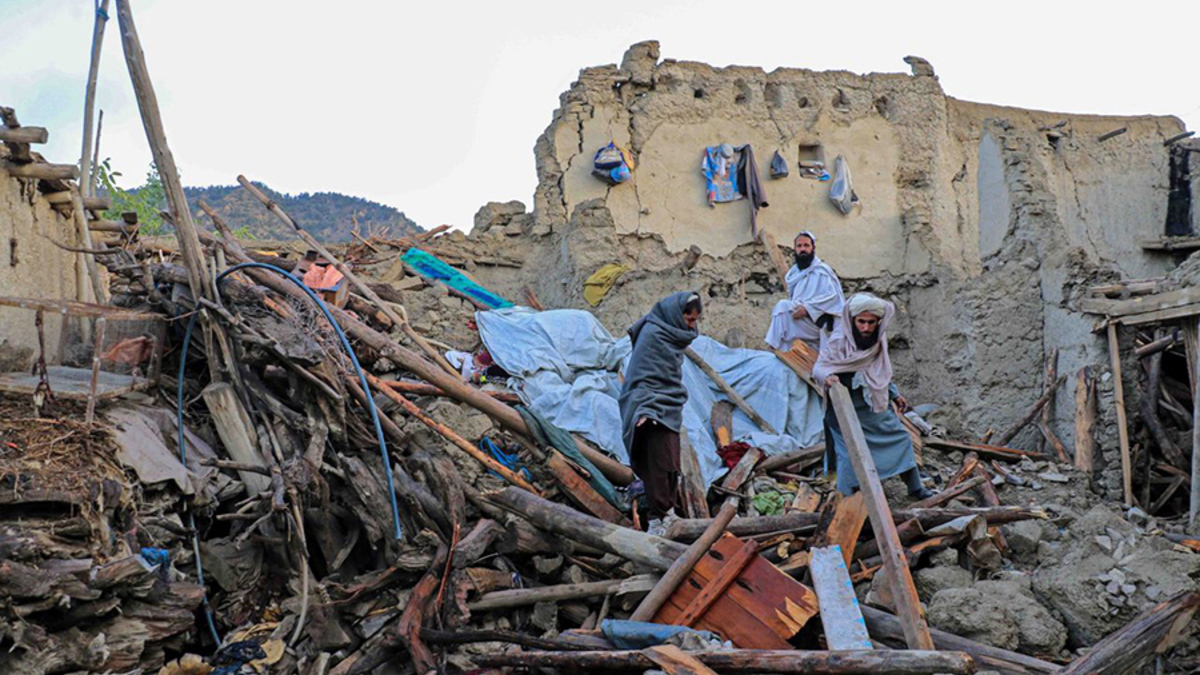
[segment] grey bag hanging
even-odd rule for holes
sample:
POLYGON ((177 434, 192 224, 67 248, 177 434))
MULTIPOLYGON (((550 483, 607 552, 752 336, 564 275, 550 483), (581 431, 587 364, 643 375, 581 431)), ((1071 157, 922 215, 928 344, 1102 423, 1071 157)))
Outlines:
POLYGON ((860 201, 853 189, 850 170, 843 156, 839 155, 835 161, 835 176, 830 189, 829 197, 834 204, 842 214, 848 214, 860 201))
POLYGON ((769 173, 772 178, 782 178, 789 175, 789 169, 786 160, 777 149, 774 154, 770 163, 769 173))

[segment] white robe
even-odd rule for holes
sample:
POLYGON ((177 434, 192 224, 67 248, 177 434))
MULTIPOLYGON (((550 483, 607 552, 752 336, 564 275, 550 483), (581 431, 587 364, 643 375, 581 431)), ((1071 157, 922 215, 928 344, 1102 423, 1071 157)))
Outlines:
POLYGON ((814 260, 803 272, 794 265, 787 271, 786 280, 790 299, 779 301, 774 308, 765 342, 773 348, 782 351, 790 351, 793 340, 800 339, 819 351, 825 332, 815 323, 814 318, 826 314, 834 318, 834 329, 841 320, 842 309, 845 301, 840 282, 835 272, 818 258, 814 256, 814 260), (801 319, 794 319, 791 312, 803 305, 808 315, 801 319))

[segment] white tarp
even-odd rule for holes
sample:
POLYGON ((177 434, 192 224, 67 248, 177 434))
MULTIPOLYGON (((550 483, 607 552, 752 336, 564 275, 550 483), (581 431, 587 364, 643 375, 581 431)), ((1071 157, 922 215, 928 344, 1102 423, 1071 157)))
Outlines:
MULTIPOLYGON (((617 398, 621 388, 616 371, 624 366, 630 351, 628 336, 616 341, 591 313, 578 310, 537 311, 518 307, 475 314, 481 338, 497 364, 513 376, 512 385, 526 404, 561 428, 580 434, 628 465, 629 461, 623 442, 617 398)), ((797 376, 772 354, 757 350, 731 349, 703 335, 691 347, 727 381, 772 427, 783 432, 778 436, 762 432, 748 417, 735 409, 733 417, 733 439, 745 441, 771 455, 819 443, 822 432, 822 403, 797 376)), ((716 402, 727 398, 696 365, 684 359, 684 384, 689 394, 683 419, 707 484, 713 483, 725 473, 711 428, 711 411, 716 402)))

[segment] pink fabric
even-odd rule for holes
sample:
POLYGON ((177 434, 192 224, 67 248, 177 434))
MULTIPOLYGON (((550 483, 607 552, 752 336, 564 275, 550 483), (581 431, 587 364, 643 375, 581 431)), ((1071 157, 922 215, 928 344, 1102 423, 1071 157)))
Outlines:
POLYGON ((892 379, 893 371, 889 356, 886 332, 895 314, 894 304, 882 299, 886 309, 878 328, 879 340, 868 350, 858 350, 853 335, 853 317, 850 313, 853 297, 843 307, 842 320, 835 333, 822 348, 813 369, 814 378, 823 383, 830 375, 861 372, 869 391, 869 401, 873 412, 884 412, 889 408, 889 385, 892 379))

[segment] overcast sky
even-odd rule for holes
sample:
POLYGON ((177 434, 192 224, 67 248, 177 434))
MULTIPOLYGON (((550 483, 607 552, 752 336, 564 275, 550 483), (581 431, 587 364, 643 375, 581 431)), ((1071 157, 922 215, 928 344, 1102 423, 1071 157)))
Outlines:
MULTIPOLYGON (((660 39, 663 58, 776 68, 781 66, 873 72, 908 72, 901 58, 912 53, 932 61, 947 94, 960 99, 1066 112, 1118 114, 1175 114, 1192 128, 1200 127, 1200 89, 1193 87, 1195 52, 1187 32, 1197 24, 1200 4, 1142 2, 1109 9, 1095 3, 1024 2, 777 2, 635 1, 485 3, 274 0, 131 0, 171 146, 187 185, 233 184, 239 172, 287 193, 336 191, 396 206, 426 228, 445 223, 470 229, 474 212, 486 201, 522 200, 529 206, 536 181, 532 148, 564 92, 582 67, 618 62, 627 46, 643 39, 660 39)), ((49 128, 48 160, 72 164, 79 159, 84 91, 93 21, 93 0, 0 0, 0 105, 14 106, 22 123, 49 128)), ((124 174, 127 188, 141 183, 150 157, 122 54, 113 2, 101 68, 97 106, 105 111, 101 152, 124 174)))

